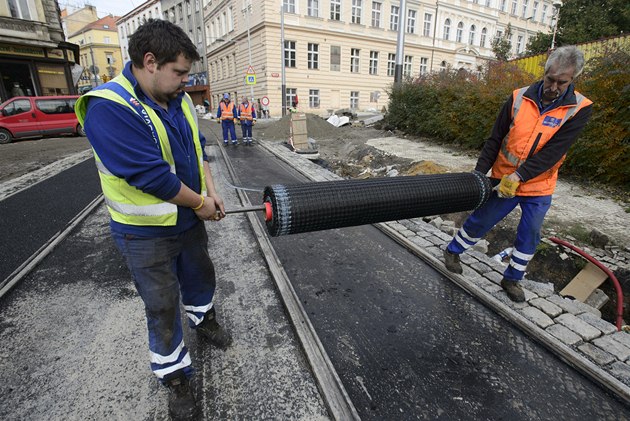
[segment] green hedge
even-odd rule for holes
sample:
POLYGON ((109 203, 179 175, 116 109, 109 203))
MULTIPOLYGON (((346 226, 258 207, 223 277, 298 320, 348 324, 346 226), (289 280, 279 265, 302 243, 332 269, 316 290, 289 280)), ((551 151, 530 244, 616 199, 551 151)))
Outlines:
MULTIPOLYGON (((411 135, 426 137, 472 149, 480 150, 491 129, 502 105, 514 89, 536 82, 534 77, 512 64, 495 62, 490 64, 480 77, 467 72, 445 71, 429 75, 392 87, 385 121, 387 125, 411 135)), ((630 183, 630 55, 627 51, 617 50, 587 63, 587 70, 579 78, 576 88, 594 102, 593 115, 587 127, 570 151, 561 172, 629 189, 630 183)))

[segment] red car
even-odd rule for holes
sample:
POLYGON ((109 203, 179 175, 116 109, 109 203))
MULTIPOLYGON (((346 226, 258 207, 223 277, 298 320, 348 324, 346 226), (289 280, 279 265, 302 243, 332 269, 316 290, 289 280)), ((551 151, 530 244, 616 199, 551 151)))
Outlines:
POLYGON ((72 96, 14 97, 0 105, 0 144, 9 143, 16 138, 50 136, 55 136, 63 134, 72 134, 85 137, 85 133, 74 112, 74 104, 80 96, 74 95, 72 96))

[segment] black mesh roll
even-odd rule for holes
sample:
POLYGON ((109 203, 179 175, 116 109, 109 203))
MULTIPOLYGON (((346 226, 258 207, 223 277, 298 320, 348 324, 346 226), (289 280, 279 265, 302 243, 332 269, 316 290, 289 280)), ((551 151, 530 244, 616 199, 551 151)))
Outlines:
POLYGON ((361 225, 476 209, 488 200, 492 188, 489 178, 477 173, 459 173, 455 174, 441 174, 359 180, 348 180, 324 182, 315 182, 293 185, 275 185, 266 187, 264 193, 264 202, 271 202, 273 215, 266 225, 270 235, 276 236, 361 225))

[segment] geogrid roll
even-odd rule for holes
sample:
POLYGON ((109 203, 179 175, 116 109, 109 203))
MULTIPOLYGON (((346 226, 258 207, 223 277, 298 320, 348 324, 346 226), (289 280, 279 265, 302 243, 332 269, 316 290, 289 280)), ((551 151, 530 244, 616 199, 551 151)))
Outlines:
POLYGON ((479 173, 457 173, 369 179, 320 182, 312 182, 294 185, 276 185, 265 187, 263 202, 270 202, 272 206, 272 218, 266 222, 269 235, 276 236, 376 223, 470 210, 476 209, 488 200, 493 189, 489 179, 479 173))

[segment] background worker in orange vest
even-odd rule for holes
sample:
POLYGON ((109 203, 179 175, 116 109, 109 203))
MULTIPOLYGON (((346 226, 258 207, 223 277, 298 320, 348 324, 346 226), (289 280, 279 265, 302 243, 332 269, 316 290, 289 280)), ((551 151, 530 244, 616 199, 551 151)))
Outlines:
POLYGON ((509 265, 503 274, 501 285, 511 300, 517 302, 525 301, 524 292, 519 282, 523 278, 527 265, 534 255, 540 239, 540 230, 546 213, 550 207, 559 169, 569 148, 581 133, 592 113, 592 101, 575 91, 573 81, 584 68, 584 55, 575 46, 563 46, 549 54, 543 80, 528 87, 515 90, 503 106, 493 128, 492 133, 485 143, 474 171, 482 176, 491 170, 490 178, 501 180, 488 202, 470 215, 444 252, 445 265, 451 272, 462 273, 459 255, 479 241, 490 229, 519 205, 522 212, 509 265))
POLYGON ((237 110, 235 105, 231 102, 229 93, 224 93, 223 98, 219 105, 217 112, 217 122, 222 125, 224 147, 228 145, 228 133, 233 145, 237 145, 238 143, 235 128, 235 124, 237 121, 237 110))
POLYGON ((257 115, 253 103, 248 102, 248 97, 244 96, 241 103, 238 108, 238 117, 240 121, 242 130, 243 137, 243 141, 244 145, 252 145, 252 127, 256 122, 257 115))

